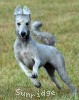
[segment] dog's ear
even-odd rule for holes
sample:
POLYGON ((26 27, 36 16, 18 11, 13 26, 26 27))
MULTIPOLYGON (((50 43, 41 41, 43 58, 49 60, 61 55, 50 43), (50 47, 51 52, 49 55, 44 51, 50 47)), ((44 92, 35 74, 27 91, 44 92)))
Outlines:
POLYGON ((14 13, 15 16, 18 15, 22 14, 23 10, 22 12, 22 9, 20 5, 16 7, 14 13))
POLYGON ((23 14, 28 15, 30 15, 31 14, 30 9, 26 6, 24 6, 23 9, 23 14))

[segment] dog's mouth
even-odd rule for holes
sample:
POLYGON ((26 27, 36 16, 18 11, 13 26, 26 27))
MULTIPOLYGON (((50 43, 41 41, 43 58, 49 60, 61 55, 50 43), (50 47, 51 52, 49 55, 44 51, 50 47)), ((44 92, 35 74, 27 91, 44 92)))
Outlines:
POLYGON ((24 35, 19 35, 18 33, 19 38, 23 41, 25 41, 29 40, 29 31, 28 33, 24 35))
POLYGON ((25 40, 27 35, 23 36, 21 36, 19 37, 23 40, 25 40))

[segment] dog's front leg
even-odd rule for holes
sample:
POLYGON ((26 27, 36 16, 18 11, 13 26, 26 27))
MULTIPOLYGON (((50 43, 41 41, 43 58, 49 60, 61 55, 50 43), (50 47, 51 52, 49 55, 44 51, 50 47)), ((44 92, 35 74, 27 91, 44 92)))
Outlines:
POLYGON ((33 83, 35 87, 40 88, 41 87, 41 83, 35 78, 30 78, 31 82, 33 83))
POLYGON ((35 59, 35 63, 33 67, 32 76, 32 78, 37 78, 38 76, 38 69, 40 65, 40 60, 35 59))
POLYGON ((31 81, 35 86, 35 87, 40 88, 41 87, 41 83, 36 79, 30 77, 33 75, 29 72, 27 67, 21 62, 19 62, 19 64, 21 68, 25 74, 25 75, 29 77, 31 81))
POLYGON ((30 79, 32 75, 28 70, 28 69, 23 63, 19 61, 19 65, 27 77, 28 76, 30 79))

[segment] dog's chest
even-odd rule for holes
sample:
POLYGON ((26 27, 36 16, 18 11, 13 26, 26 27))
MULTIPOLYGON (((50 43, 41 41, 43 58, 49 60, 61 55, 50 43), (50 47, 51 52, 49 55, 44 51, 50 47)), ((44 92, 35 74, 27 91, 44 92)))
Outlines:
POLYGON ((24 60, 28 60, 27 61, 31 60, 31 52, 30 54, 29 50, 21 50, 20 53, 20 58, 24 60))
POLYGON ((23 62, 28 68, 32 69, 32 68, 34 64, 33 57, 33 53, 29 50, 31 49, 25 49, 27 48, 22 49, 24 48, 20 48, 18 51, 17 55, 19 60, 23 62))
POLYGON ((21 50, 20 54, 21 60, 23 60, 24 63, 28 66, 33 66, 33 54, 29 51, 31 50, 21 50))

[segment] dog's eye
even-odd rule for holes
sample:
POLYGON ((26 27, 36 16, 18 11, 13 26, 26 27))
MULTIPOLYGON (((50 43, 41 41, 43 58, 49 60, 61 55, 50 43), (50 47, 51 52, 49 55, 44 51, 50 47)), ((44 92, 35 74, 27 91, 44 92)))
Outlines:
POLYGON ((30 23, 26 23, 26 26, 30 25, 28 24, 30 23))
POLYGON ((22 24, 18 23, 16 24, 19 26, 22 24))

